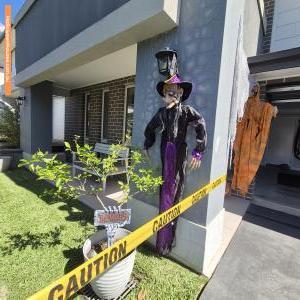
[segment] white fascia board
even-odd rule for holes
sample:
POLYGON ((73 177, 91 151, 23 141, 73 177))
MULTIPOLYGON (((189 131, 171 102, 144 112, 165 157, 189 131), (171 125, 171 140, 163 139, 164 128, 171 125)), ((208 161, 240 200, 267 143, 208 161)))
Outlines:
POLYGON ((264 72, 250 74, 253 75, 255 77, 256 81, 264 81, 276 79, 288 78, 292 77, 296 77, 300 76, 300 67, 295 67, 293 68, 289 68, 276 70, 264 72))
POLYGON ((63 44, 20 72, 16 74, 16 85, 24 87, 32 85, 45 80, 51 80, 51 76, 57 74, 70 70, 74 68, 141 41, 170 30, 177 26, 179 21, 179 14, 180 0, 131 0, 99 21, 84 30, 63 44))

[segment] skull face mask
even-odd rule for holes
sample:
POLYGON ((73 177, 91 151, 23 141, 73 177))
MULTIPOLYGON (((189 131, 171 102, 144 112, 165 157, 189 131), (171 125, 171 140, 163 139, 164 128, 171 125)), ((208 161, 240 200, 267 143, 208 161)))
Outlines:
POLYGON ((165 103, 167 107, 172 104, 178 104, 183 94, 183 89, 181 88, 176 84, 165 84, 163 87, 163 93, 164 97, 162 98, 165 103))

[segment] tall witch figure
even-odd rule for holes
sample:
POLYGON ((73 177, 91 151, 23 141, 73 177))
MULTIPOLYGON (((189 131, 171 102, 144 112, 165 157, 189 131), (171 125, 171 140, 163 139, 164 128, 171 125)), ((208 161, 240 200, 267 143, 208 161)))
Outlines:
MULTIPOLYGON (((189 105, 181 104, 188 99, 192 90, 192 82, 182 81, 177 73, 167 80, 159 82, 156 87, 159 94, 163 99, 165 106, 160 108, 151 120, 146 127, 144 134, 145 136, 144 149, 148 155, 147 151, 155 142, 156 133, 159 129, 161 133, 161 155, 163 183, 160 190, 160 199, 159 212, 162 213, 170 208, 178 202, 182 196, 185 178, 188 152, 186 140, 187 129, 189 125, 195 128, 196 136, 196 145, 192 152, 189 167, 193 169, 199 168, 207 142, 207 137, 205 121, 202 115, 189 105)), ((177 219, 158 231, 156 245, 158 253, 164 255, 170 253, 175 234, 177 219)))

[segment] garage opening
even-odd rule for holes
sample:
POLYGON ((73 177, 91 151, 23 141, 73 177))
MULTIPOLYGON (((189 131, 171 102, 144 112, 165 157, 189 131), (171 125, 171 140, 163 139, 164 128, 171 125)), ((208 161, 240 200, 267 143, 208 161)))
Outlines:
POLYGON ((266 90, 266 97, 272 104, 277 106, 278 110, 278 115, 272 122, 267 145, 261 164, 256 176, 254 188, 253 203, 262 206, 294 215, 300 216, 300 81, 298 82, 267 85, 266 90))

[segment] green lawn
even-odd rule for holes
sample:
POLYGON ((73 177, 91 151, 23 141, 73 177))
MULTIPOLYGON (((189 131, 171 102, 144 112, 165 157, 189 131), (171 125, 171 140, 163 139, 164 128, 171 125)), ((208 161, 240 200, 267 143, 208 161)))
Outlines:
MULTIPOLYGON (((72 269, 82 261, 81 246, 87 236, 93 232, 93 211, 75 200, 70 202, 54 201, 44 193, 50 187, 46 184, 36 180, 27 170, 19 169, 0 174, 0 299, 23 299, 72 269)), ((127 299, 136 299, 137 295, 141 289, 145 291, 147 299, 194 299, 208 279, 194 273, 170 260, 156 256, 152 251, 145 247, 141 247, 138 252, 134 272, 141 280, 139 286, 129 295, 127 299)))
POLYGON ((137 289, 132 292, 127 298, 131 300, 137 299, 138 294, 142 289, 146 295, 145 299, 157 300, 158 299, 166 300, 183 299, 195 299, 208 280, 205 276, 201 276, 193 272, 169 259, 164 258, 157 256, 154 252, 147 248, 142 246, 137 253, 137 258, 135 264, 134 273, 136 277, 142 279, 137 289))

